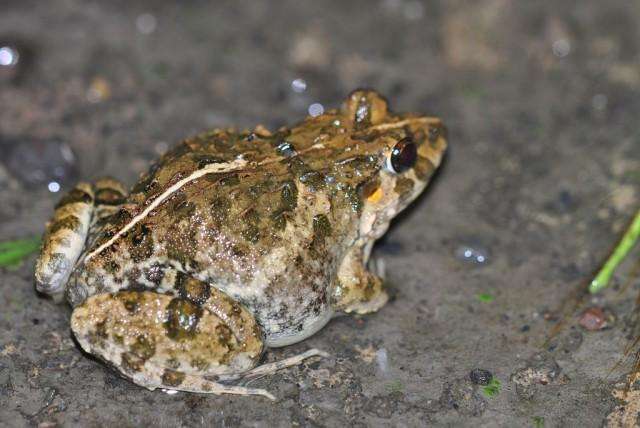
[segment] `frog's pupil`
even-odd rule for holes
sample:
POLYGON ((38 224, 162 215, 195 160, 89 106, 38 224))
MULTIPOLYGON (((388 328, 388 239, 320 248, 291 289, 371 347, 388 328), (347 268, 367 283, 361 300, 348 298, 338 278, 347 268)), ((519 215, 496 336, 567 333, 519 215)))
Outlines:
POLYGON ((390 160, 393 170, 397 173, 402 173, 414 166, 417 158, 417 149, 415 144, 410 138, 405 138, 397 143, 392 150, 390 160))

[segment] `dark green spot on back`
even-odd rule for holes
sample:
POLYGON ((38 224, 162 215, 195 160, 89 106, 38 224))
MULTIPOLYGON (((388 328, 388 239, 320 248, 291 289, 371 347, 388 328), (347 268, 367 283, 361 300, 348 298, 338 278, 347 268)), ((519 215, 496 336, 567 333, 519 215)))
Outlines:
POLYGON ((323 242, 326 237, 330 236, 332 231, 330 222, 324 213, 319 215, 314 216, 313 220, 314 242, 320 243, 323 242))
POLYGON ((298 189, 293 181, 288 181, 283 184, 281 190, 281 198, 282 208, 285 210, 294 210, 297 204, 298 189))
POLYGON ((169 369, 165 369, 165 370, 162 376, 162 383, 167 386, 176 387, 180 385, 184 380, 186 376, 184 373, 169 369))
POLYGON ((155 344, 152 338, 141 335, 137 337, 137 338, 135 343, 131 346, 131 352, 140 358, 140 359, 147 360, 152 357, 155 353, 155 344))
POLYGON ((142 223, 138 223, 134 228, 131 234, 131 243, 130 254, 135 263, 139 263, 149 258, 153 253, 154 248, 152 234, 148 226, 142 223))
POLYGON ((167 320, 164 325, 168 336, 175 340, 187 339, 191 337, 195 334, 197 326, 202 315, 202 309, 193 303, 183 298, 173 298, 167 307, 166 312, 166 316, 167 320))
POLYGON ((189 301, 197 305, 203 305, 210 296, 210 286, 203 282, 179 272, 176 279, 176 288, 180 297, 189 301))
POLYGON ((115 298, 120 301, 128 312, 133 313, 137 312, 139 310, 142 297, 141 293, 135 292, 123 292, 115 294, 115 298))

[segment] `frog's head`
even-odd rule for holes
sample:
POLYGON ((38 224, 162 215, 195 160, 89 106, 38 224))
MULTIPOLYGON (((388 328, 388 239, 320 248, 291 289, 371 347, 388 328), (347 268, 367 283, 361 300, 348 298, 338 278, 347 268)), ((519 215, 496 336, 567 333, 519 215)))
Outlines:
POLYGON ((362 204, 361 235, 369 236, 375 239, 383 234, 392 218, 409 205, 425 188, 431 176, 440 163, 447 145, 445 128, 439 119, 415 114, 394 114, 389 111, 387 101, 374 90, 356 90, 350 94, 343 104, 341 111, 343 125, 349 130, 352 152, 360 152, 374 161, 360 172, 366 176, 365 184, 359 188, 362 204))

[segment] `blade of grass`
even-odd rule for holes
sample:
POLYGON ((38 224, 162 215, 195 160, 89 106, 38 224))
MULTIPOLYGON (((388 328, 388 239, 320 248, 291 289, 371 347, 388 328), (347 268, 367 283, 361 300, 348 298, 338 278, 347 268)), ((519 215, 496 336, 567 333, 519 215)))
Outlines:
POLYGON ((8 241, 0 241, 0 251, 11 250, 16 248, 27 247, 31 247, 35 243, 39 245, 41 239, 33 237, 34 238, 27 238, 8 241))
POLYGON ((617 267, 631 250, 640 237, 640 209, 636 214, 630 226, 625 233, 622 239, 589 286, 589 292, 594 294, 607 287, 614 272, 617 267))
POLYGON ((494 300, 494 296, 488 293, 481 293, 476 295, 477 300, 484 303, 490 303, 494 300))
POLYGON ((17 240, 0 242, 0 266, 5 267, 15 266, 20 263, 23 259, 39 249, 40 243, 40 238, 28 238, 17 240))
POLYGON ((494 377, 492 377, 488 385, 484 386, 482 389, 484 395, 489 398, 492 398, 496 396, 500 393, 501 387, 501 382, 497 379, 494 377))

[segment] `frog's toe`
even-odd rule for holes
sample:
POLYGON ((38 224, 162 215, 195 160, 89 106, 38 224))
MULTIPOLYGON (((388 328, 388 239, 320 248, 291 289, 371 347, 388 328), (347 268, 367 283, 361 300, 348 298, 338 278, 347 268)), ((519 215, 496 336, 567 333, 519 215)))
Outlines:
POLYGON ((324 351, 314 348, 285 359, 261 365, 250 370, 240 375, 234 376, 222 376, 221 379, 236 379, 240 378, 247 380, 258 378, 264 376, 273 374, 283 369, 300 365, 307 359, 314 357, 329 358, 330 354, 324 351))
POLYGON ((261 356, 263 348, 260 332, 252 317, 241 307, 226 311, 224 297, 213 293, 210 299, 200 305, 186 299, 148 292, 128 292, 94 295, 73 310, 71 326, 81 348, 107 362, 136 384, 152 390, 157 388, 204 393, 256 394, 274 398, 266 391, 230 385, 220 384, 214 381, 218 376, 245 372, 255 366, 261 356))
POLYGON ((390 298, 384 289, 382 279, 378 276, 362 269, 357 281, 349 282, 345 281, 342 285, 347 285, 343 290, 337 305, 337 308, 347 313, 365 314, 375 312, 385 305, 390 298))
POLYGON ((62 291, 84 246, 92 216, 94 195, 92 187, 87 183, 80 183, 60 200, 57 206, 52 220, 47 227, 40 254, 36 263, 35 275, 37 288, 41 293, 54 294, 62 291))
POLYGON ((372 313, 377 311, 381 308, 388 302, 389 298, 388 294, 383 290, 378 290, 373 296, 354 302, 346 307, 344 308, 344 312, 348 313, 365 314, 372 313))

